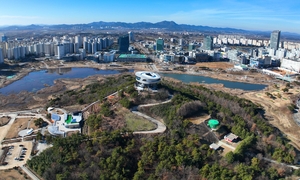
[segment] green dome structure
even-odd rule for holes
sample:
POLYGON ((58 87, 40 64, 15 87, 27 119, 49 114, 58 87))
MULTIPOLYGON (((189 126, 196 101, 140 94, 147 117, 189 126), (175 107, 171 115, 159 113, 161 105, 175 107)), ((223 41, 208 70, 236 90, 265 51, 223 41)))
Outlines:
POLYGON ((219 124, 220 124, 218 120, 214 119, 210 119, 208 122, 208 126, 212 129, 216 129, 219 124))

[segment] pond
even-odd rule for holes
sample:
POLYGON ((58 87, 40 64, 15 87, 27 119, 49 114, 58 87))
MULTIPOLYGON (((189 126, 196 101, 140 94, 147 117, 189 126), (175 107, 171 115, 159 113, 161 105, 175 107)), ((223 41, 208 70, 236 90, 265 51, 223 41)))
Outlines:
POLYGON ((211 84, 223 84, 224 86, 225 87, 235 89, 240 89, 248 91, 255 91, 262 90, 267 87, 267 85, 259 84, 255 84, 239 82, 229 81, 225 80, 221 80, 209 77, 203 76, 194 75, 184 74, 165 73, 164 73, 162 73, 160 74, 164 77, 170 77, 181 81, 185 83, 195 82, 211 84))
MULTIPOLYGON (((85 78, 92 75, 98 75, 96 74, 105 75, 110 75, 119 74, 125 71, 113 70, 101 70, 94 68, 59 68, 57 69, 42 70, 38 71, 30 72, 29 74, 22 78, 0 89, 0 93, 6 95, 13 93, 18 93, 22 91, 35 92, 43 88, 45 88, 45 85, 53 86, 55 80, 57 79, 66 78, 72 79, 73 78, 85 78)), ((132 68, 129 72, 133 72, 132 68)))

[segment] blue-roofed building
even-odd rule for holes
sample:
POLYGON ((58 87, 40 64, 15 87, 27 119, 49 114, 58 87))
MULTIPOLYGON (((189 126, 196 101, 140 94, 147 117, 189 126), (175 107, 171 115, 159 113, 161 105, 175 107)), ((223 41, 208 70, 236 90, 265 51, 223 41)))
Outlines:
POLYGON ((51 115, 51 119, 54 121, 60 121, 60 116, 58 114, 52 113, 51 115))

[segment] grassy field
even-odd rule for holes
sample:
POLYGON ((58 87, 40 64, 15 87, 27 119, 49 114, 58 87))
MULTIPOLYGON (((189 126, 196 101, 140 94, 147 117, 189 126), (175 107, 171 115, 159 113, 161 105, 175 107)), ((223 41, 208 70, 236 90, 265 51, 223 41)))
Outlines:
POLYGON ((29 128, 28 126, 29 130, 31 128, 35 129, 39 128, 34 125, 34 120, 36 120, 36 118, 17 118, 12 125, 5 138, 5 139, 9 139, 18 137, 18 133, 19 131, 27 128, 27 127, 29 123, 29 128), (31 121, 30 123, 28 122, 31 121))
POLYGON ((1 175, 0 180, 16 180, 31 179, 19 168, 17 169, 1 170, 0 173, 1 175))
POLYGON ((153 123, 141 117, 130 112, 125 115, 126 125, 127 128, 133 131, 141 131, 152 130, 156 128, 156 125, 153 123))

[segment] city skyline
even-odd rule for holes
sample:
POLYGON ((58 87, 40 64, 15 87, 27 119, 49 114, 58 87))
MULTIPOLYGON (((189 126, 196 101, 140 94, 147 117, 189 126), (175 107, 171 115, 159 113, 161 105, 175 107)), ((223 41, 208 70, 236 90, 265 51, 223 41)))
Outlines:
POLYGON ((85 2, 77 0, 69 0, 61 1, 57 0, 49 1, 27 0, 29 1, 13 0, 9 1, 5 0, 0 0, 1 7, 5 7, 0 10, 0 26, 40 24, 81 24, 101 21, 112 22, 127 22, 131 23, 144 21, 147 22, 173 21, 179 24, 184 24, 199 25, 215 27, 225 27, 252 30, 271 31, 276 29, 287 32, 300 33, 300 15, 296 10, 300 5, 300 1, 292 0, 287 3, 277 0, 256 0, 249 2, 245 0, 218 0, 210 2, 201 2, 194 0, 181 1, 175 0, 170 2, 166 1, 137 1, 139 0, 125 1, 118 0, 110 1, 97 1, 93 0, 85 2))

